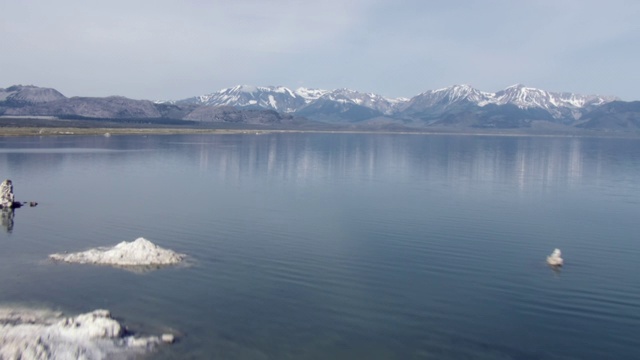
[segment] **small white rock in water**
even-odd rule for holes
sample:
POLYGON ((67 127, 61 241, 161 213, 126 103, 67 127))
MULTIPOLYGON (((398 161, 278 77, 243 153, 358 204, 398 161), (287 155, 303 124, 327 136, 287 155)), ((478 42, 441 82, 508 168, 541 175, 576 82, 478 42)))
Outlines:
POLYGON ((173 343, 175 340, 175 338, 173 334, 168 334, 162 334, 161 337, 162 342, 167 343, 173 343))
POLYGON ((62 314, 44 310, 37 310, 21 308, 0 307, 0 359, 79 359, 129 358, 134 355, 149 351, 156 345, 161 344, 159 336, 135 337, 126 334, 121 324, 112 318, 108 310, 98 310, 73 317, 62 317, 62 314))
POLYGON ((551 255, 547 256, 547 263, 552 266, 562 266, 563 264, 563 260, 561 256, 561 252, 560 249, 555 248, 551 255))
POLYGON ((178 264, 184 260, 186 255, 177 253, 171 250, 162 248, 141 237, 131 242, 124 241, 110 248, 98 248, 92 249, 82 252, 66 254, 57 253, 48 256, 53 260, 71 263, 108 265, 124 267, 151 266, 178 264))

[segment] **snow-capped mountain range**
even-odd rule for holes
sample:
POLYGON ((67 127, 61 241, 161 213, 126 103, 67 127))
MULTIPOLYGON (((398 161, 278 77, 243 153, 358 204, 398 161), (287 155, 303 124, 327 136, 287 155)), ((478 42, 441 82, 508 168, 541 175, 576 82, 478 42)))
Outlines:
POLYGON ((512 105, 525 110, 537 109, 547 111, 552 118, 559 119, 567 117, 578 119, 584 111, 618 99, 610 96, 582 95, 564 92, 550 92, 518 84, 494 93, 481 91, 468 85, 457 85, 440 89, 427 91, 410 98, 390 98, 371 93, 364 93, 348 89, 327 90, 300 88, 293 90, 280 86, 272 86, 260 87, 243 85, 225 89, 209 94, 171 102, 177 104, 190 104, 267 109, 285 113, 300 113, 312 118, 309 109, 318 108, 318 103, 332 102, 335 110, 344 112, 355 107, 362 107, 372 110, 381 116, 404 117, 426 113, 439 114, 460 106, 485 107, 489 105, 512 105))
POLYGON ((317 101, 332 101, 340 103, 362 106, 387 114, 392 113, 396 104, 410 100, 404 98, 394 99, 371 93, 361 93, 357 91, 348 89, 324 90, 320 89, 300 88, 294 90, 281 86, 260 86, 241 85, 230 88, 226 88, 214 93, 208 94, 171 102, 177 104, 192 104, 218 106, 227 106, 268 109, 286 113, 294 113, 317 101))
POLYGON ((556 92, 550 92, 517 84, 495 93, 480 91, 468 85, 457 85, 441 89, 427 91, 410 98, 388 98, 380 95, 347 89, 327 90, 301 88, 293 90, 281 86, 275 87, 236 86, 213 93, 176 101, 162 101, 136 100, 118 96, 102 97, 66 97, 55 89, 26 85, 14 85, 0 91, 0 118, 23 117, 47 117, 57 119, 84 119, 113 121, 167 125, 204 126, 208 123, 229 126, 261 126, 285 128, 360 128, 364 129, 407 130, 430 128, 466 130, 471 129, 530 129, 534 131, 572 131, 576 129, 591 129, 611 131, 640 131, 640 101, 628 102, 620 101, 614 97, 556 92))
MULTIPOLYGON (((314 92, 310 91, 297 93, 285 87, 279 86, 277 87, 273 86, 263 87, 255 86, 241 85, 230 88, 223 89, 214 93, 198 96, 174 102, 178 104, 189 104, 221 106, 247 107, 268 109, 288 113, 294 112, 305 104, 313 99, 314 92)), ((318 94, 318 97, 323 94, 318 94)))

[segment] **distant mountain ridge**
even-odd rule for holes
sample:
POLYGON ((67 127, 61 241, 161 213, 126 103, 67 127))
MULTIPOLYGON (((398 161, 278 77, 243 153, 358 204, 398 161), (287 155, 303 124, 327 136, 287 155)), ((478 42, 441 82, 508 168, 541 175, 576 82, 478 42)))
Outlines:
POLYGON ((344 103, 350 103, 360 106, 364 106, 383 113, 389 113, 395 103, 408 99, 394 99, 371 93, 361 93, 357 91, 348 89, 325 90, 319 89, 299 88, 294 90, 281 86, 260 86, 240 85, 230 88, 226 88, 214 93, 207 94, 171 102, 177 104, 199 104, 203 105, 266 108, 272 110, 291 113, 299 111, 314 102, 319 101, 332 101, 344 103))
POLYGON ((232 106, 240 108, 255 108, 268 109, 288 113, 298 113, 312 119, 325 120, 332 117, 336 121, 345 120, 345 113, 358 115, 351 121, 382 116, 410 120, 430 118, 441 115, 452 109, 483 107, 490 105, 512 105, 524 110, 540 109, 547 113, 552 119, 577 120, 585 113, 600 105, 619 99, 611 96, 583 95, 565 92, 550 92, 518 84, 494 93, 481 91, 468 85, 457 85, 440 89, 427 91, 410 98, 390 98, 372 93, 364 93, 348 89, 325 90, 301 88, 293 90, 280 86, 259 87, 244 85, 223 89, 217 92, 172 102, 176 104, 196 104, 216 106, 232 106))
POLYGON ((561 107, 572 108, 581 108, 618 100, 614 96, 583 95, 565 92, 550 92, 517 84, 495 93, 480 91, 468 85, 456 85, 440 89, 427 91, 417 95, 410 99, 404 98, 389 98, 371 93, 362 93, 354 90, 346 89, 327 90, 300 88, 292 90, 282 86, 255 86, 243 85, 224 89, 213 93, 176 101, 171 103, 185 103, 220 106, 253 107, 260 107, 283 112, 295 112, 315 101, 324 100, 343 102, 348 102, 388 114, 399 112, 413 103, 419 102, 427 106, 449 105, 462 101, 470 102, 480 106, 491 104, 501 105, 512 104, 522 108, 537 108, 552 109, 561 107))
POLYGON ((0 102, 16 105, 42 103, 65 99, 66 97, 56 90, 49 88, 42 88, 31 85, 22 86, 24 85, 15 85, 4 89, 0 89, 0 102))
POLYGON ((438 107, 444 110, 458 103, 465 102, 481 107, 491 104, 498 105, 505 105, 510 104, 522 109, 543 109, 547 111, 555 118, 561 118, 569 111, 584 109, 617 100, 617 98, 609 96, 587 95, 582 95, 570 93, 562 93, 550 92, 517 84, 495 93, 483 92, 466 85, 456 85, 446 88, 426 92, 418 95, 402 105, 401 111, 430 108, 438 107))
POLYGON ((440 89, 426 91, 411 98, 391 98, 344 88, 331 90, 300 88, 294 90, 281 86, 257 86, 241 85, 208 94, 172 101, 135 100, 117 96, 100 98, 88 97, 66 97, 56 90, 29 85, 16 85, 0 90, 0 116, 51 116, 63 118, 136 119, 165 119, 215 123, 297 126, 312 121, 342 126, 366 128, 404 128, 409 129, 434 127, 453 128, 487 128, 524 129, 536 127, 628 131, 640 129, 638 102, 623 102, 612 96, 583 95, 566 92, 550 92, 517 84, 493 93, 478 90, 468 85, 456 85, 440 89))
POLYGON ((278 124, 299 124, 301 120, 291 115, 283 114, 270 110, 255 109, 246 111, 238 110, 232 107, 217 107, 186 104, 176 105, 169 103, 159 103, 146 100, 135 100, 120 96, 98 97, 75 97, 67 98, 55 89, 41 88, 31 85, 15 85, 5 89, 0 89, 0 116, 9 117, 15 116, 20 117, 55 117, 63 119, 87 119, 141 121, 151 124, 176 124, 192 122, 263 124, 271 125, 278 124))

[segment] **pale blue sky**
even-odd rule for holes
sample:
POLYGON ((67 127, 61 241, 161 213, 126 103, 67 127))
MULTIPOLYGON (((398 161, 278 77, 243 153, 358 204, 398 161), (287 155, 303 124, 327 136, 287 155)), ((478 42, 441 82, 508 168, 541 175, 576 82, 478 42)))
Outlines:
POLYGON ((428 90, 464 83, 485 91, 496 91, 516 83, 547 90, 618 96, 625 100, 640 100, 640 1, 609 0, 467 1, 337 0, 309 1, 278 0, 168 1, 0 0, 0 88, 16 84, 30 84, 55 88, 68 96, 96 96, 121 95, 138 99, 181 99, 241 84, 331 89, 344 87, 391 97, 409 97, 428 90))

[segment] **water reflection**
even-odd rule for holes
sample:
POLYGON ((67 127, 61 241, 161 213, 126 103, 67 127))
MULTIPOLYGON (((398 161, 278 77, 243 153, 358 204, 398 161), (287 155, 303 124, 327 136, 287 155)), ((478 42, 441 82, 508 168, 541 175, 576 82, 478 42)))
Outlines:
POLYGON ((15 213, 14 209, 10 208, 7 209, 3 208, 0 212, 1 223, 6 232, 9 233, 9 234, 13 232, 14 222, 14 217, 15 213))
POLYGON ((520 191, 531 190, 544 191, 551 186, 559 185, 569 188, 589 182, 596 184, 604 172, 616 171, 618 167, 635 161, 635 150, 638 146, 638 140, 571 138, 466 136, 323 134, 271 134, 267 135, 232 135, 210 136, 189 135, 144 137, 136 136, 75 138, 73 143, 66 140, 42 139, 20 140, 19 144, 8 140, 0 141, 0 171, 6 176, 15 173, 51 173, 53 169, 64 169, 70 161, 91 164, 98 158, 108 157, 119 163, 124 156, 144 162, 146 158, 155 158, 153 153, 139 150, 156 149, 167 154, 166 161, 195 163, 201 173, 211 173, 222 179, 239 181, 244 177, 264 176, 271 181, 286 180, 304 184, 330 179, 334 182, 355 175, 360 182, 383 181, 431 181, 438 179, 445 183, 454 184, 462 191, 473 191, 483 186, 515 184, 520 191), (627 142, 629 152, 611 151, 611 143, 627 142), (137 150, 137 154, 123 154, 122 150, 137 150))
MULTIPOLYGON (((429 180, 439 178, 448 183, 454 183, 463 190, 475 190, 480 185, 514 183, 521 190, 535 190, 544 191, 552 185, 560 185, 570 189, 585 182, 596 182, 603 169, 617 164, 609 161, 614 157, 623 162, 634 161, 632 153, 608 153, 600 147, 611 139, 510 137, 436 136, 390 135, 299 134, 293 135, 246 136, 232 146, 224 137, 214 137, 199 145, 197 149, 199 167, 202 172, 214 172, 221 178, 238 181, 243 177, 251 177, 261 174, 273 179, 295 180, 304 183, 310 183, 328 178, 338 181, 343 177, 358 176, 362 182, 388 180, 400 181, 429 180)), ((187 154, 190 150, 184 147, 179 150, 187 154)))
MULTIPOLYGON (((637 293, 632 271, 637 263, 635 205, 622 202, 640 199, 638 141, 612 139, 330 134, 273 134, 265 135, 113 137, 59 144, 29 139, 14 147, 0 140, 0 178, 13 178, 23 196, 50 205, 20 214, 20 223, 0 260, 0 297, 6 301, 46 299, 57 306, 82 309, 93 305, 116 309, 126 318, 159 320, 189 334, 171 349, 175 359, 191 350, 203 358, 246 358, 250 352, 276 357, 340 358, 334 354, 348 344, 354 351, 341 358, 367 357, 373 343, 391 357, 410 358, 420 352, 446 358, 508 357, 531 357, 554 347, 548 340, 551 331, 572 351, 585 343, 601 345, 622 359, 635 348, 629 339, 638 319, 623 319, 619 314, 633 313, 637 293), (88 267, 32 265, 49 254, 75 248, 95 247, 113 240, 130 239, 132 235, 161 239, 175 249, 194 256, 198 264, 183 271, 167 271, 136 277, 121 271, 88 267), (544 267, 544 257, 555 245, 569 251, 574 259, 561 278, 544 267), (590 190, 601 183, 625 197, 611 198, 590 190), (572 298, 572 306, 559 306, 558 298, 572 298), (533 339, 536 346, 523 351, 519 345, 533 339), (42 152, 16 151, 31 147, 42 152), (617 261, 602 263, 603 255, 617 261), (326 346, 324 338, 336 339, 326 346)), ((576 358, 601 358, 583 355, 598 349, 586 348, 576 358)))

